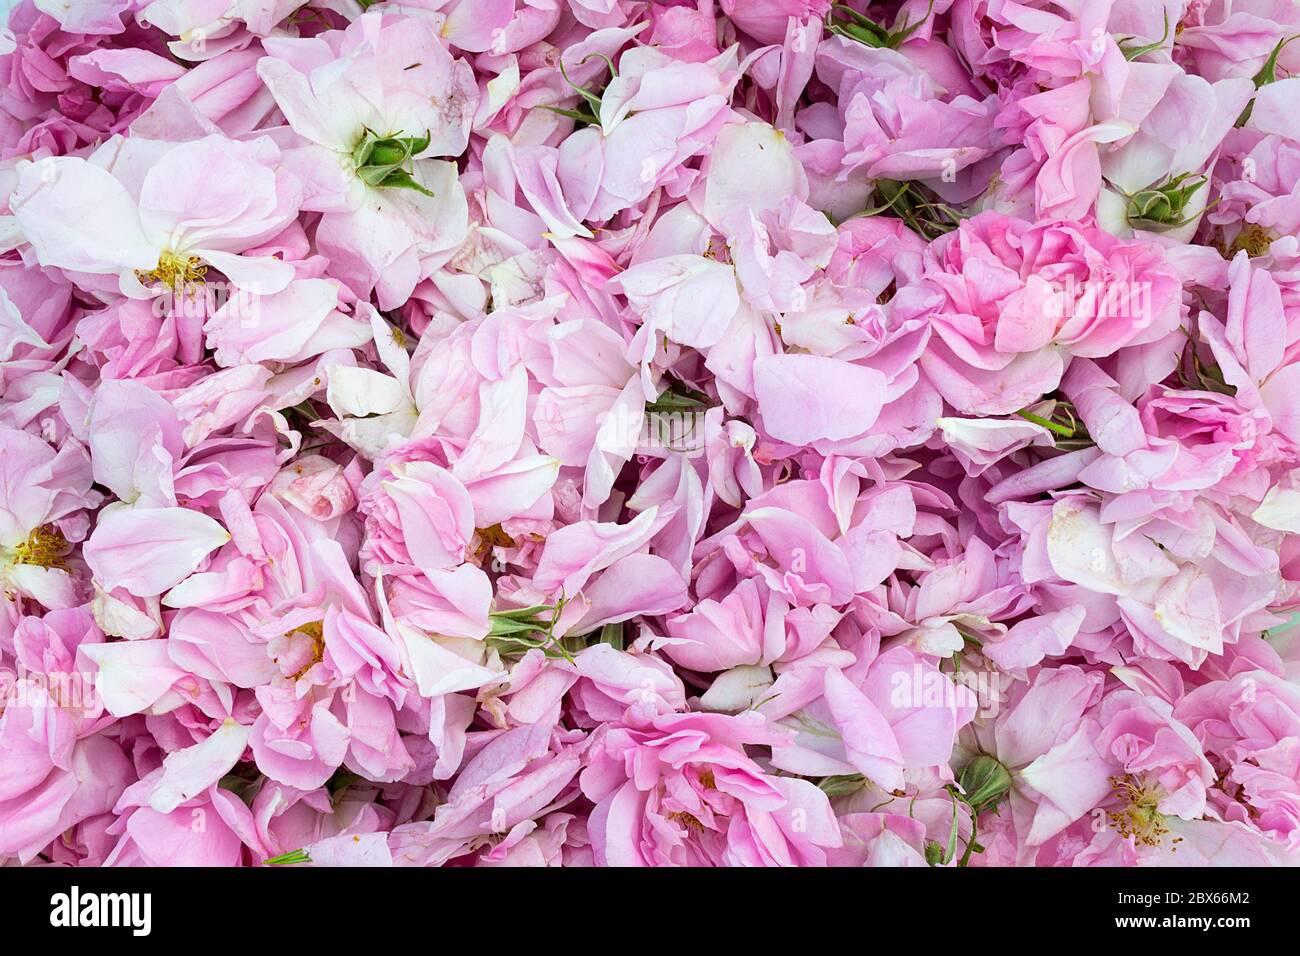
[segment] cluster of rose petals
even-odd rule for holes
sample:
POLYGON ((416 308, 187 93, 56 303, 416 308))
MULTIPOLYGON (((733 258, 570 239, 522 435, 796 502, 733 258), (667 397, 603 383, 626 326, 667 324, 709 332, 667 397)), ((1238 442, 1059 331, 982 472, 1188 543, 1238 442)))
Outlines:
POLYGON ((1300 467, 1300 75, 1300 9, 1270 0, 905 0, 20 0, 0 43, 0 862, 24 865, 405 866, 1279 865, 1300 859, 1300 467))

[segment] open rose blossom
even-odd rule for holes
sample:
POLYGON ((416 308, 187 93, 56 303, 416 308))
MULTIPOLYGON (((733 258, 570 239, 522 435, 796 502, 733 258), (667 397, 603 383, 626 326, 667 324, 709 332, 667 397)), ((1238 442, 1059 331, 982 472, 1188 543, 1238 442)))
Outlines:
POLYGON ((0 866, 1010 867, 1300 864, 1300 42, 1300 6, 1263 0, 366 0, 17 0, 0 50, 0 866))

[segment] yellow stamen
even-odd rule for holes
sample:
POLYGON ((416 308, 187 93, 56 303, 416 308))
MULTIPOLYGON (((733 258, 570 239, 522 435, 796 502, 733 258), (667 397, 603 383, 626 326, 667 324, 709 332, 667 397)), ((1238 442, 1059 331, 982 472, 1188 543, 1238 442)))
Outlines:
MULTIPOLYGON (((1165 835, 1170 832, 1164 817, 1157 809, 1160 796, 1158 787, 1144 784, 1131 775, 1110 777, 1115 796, 1126 804, 1122 808, 1109 814, 1109 820, 1123 838, 1133 837, 1137 844, 1151 847, 1160 846, 1165 835)), ((1174 837, 1172 842, 1176 844, 1182 841, 1182 837, 1174 837)))
POLYGON ((475 529, 480 541, 477 551, 477 556, 481 557, 489 552, 492 548, 497 547, 514 548, 517 543, 512 537, 503 530, 502 525, 498 523, 489 527, 475 529))
POLYGON ((705 830, 704 826, 698 818, 688 812, 682 811, 668 813, 665 816, 666 819, 676 822, 691 830, 700 831, 705 830))
POLYGON ((204 282, 208 266, 198 257, 179 255, 170 251, 163 251, 160 255, 157 266, 152 270, 136 270, 136 276, 142 284, 155 283, 171 288, 179 288, 192 284, 200 284, 204 282))
POLYGON ((296 633, 300 633, 310 637, 313 643, 313 656, 307 663, 291 676, 291 679, 296 681, 314 666, 322 661, 325 648, 323 637, 323 622, 317 621, 303 624, 284 634, 287 638, 296 633))
POLYGON ((1228 258, 1232 258, 1239 251, 1245 250, 1251 258, 1260 256, 1267 252, 1274 238, 1269 232, 1259 225, 1252 223, 1245 223, 1229 249, 1229 254, 1228 258))
POLYGON ((13 563, 31 565, 48 568, 53 567, 62 567, 68 548, 68 543, 62 533, 52 524, 33 530, 27 540, 14 549, 13 563))

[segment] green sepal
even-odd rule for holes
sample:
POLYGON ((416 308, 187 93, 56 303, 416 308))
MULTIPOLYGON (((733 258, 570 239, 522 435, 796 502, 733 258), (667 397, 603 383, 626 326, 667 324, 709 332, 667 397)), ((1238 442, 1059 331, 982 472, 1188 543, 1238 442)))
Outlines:
POLYGON ((967 763, 958 775, 958 782, 962 789, 962 798, 976 814, 995 809, 1010 792, 1012 781, 1011 773, 995 758, 986 754, 980 754, 967 763))
POLYGON ((262 865, 290 865, 311 862, 310 857, 305 848, 300 848, 278 856, 264 860, 262 865))
POLYGON ((1164 14, 1164 28, 1161 38, 1157 41, 1135 47, 1125 47, 1122 42, 1116 43, 1127 60, 1132 61, 1146 54, 1161 48, 1168 39, 1170 26, 1167 9, 1164 14))
POLYGON ((866 778, 861 774, 850 774, 848 775, 836 775, 825 777, 819 782, 818 787, 830 797, 843 796, 857 792, 866 786, 866 778))
POLYGON ((378 185, 383 188, 399 188, 412 190, 428 197, 434 197, 434 193, 419 183, 405 170, 398 169, 391 172, 378 185))

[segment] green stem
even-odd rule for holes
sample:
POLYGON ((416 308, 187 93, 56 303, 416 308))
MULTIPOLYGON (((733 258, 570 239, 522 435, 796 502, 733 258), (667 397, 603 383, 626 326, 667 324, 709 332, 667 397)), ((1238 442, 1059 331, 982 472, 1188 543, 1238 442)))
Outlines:
POLYGON ((1075 434, 1075 430, 1037 415, 1024 410, 1020 410, 1015 413, 1024 419, 1040 426, 1048 429, 1067 438, 1072 438, 1075 434))
POLYGON ((972 832, 966 843, 966 849, 958 865, 962 867, 968 866, 969 860, 976 844, 977 830, 977 816, 972 807, 971 818, 972 832))

